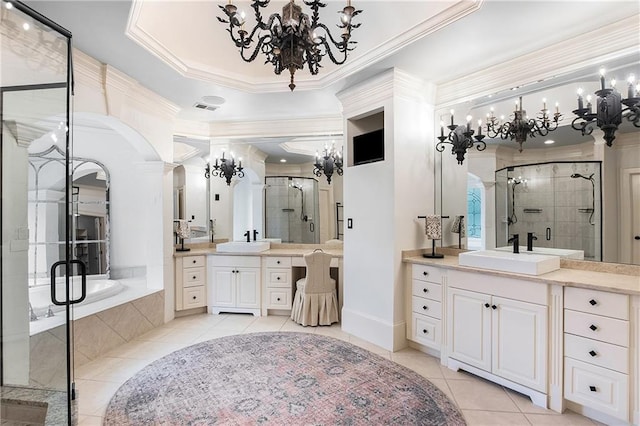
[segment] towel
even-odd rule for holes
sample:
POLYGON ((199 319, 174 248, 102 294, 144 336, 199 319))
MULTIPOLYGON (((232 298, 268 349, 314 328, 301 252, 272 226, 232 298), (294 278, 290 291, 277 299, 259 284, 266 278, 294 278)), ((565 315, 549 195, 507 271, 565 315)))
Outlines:
POLYGON ((455 216, 454 222, 453 222, 451 230, 452 233, 459 233, 461 237, 465 237, 465 231, 464 216, 458 215, 459 216, 455 216))
POLYGON ((441 215, 427 215, 425 222, 425 233, 428 238, 434 240, 439 240, 442 238, 441 215))
POLYGON ((185 220, 179 220, 177 225, 176 232, 176 233, 180 238, 185 239, 191 238, 191 232, 189 222, 185 220))

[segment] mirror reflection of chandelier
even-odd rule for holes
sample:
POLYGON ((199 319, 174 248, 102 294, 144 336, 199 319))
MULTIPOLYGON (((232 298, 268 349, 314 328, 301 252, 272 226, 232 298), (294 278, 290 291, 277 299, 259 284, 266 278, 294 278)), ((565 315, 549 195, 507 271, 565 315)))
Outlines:
POLYGON ((438 137, 439 141, 436 145, 436 150, 442 153, 445 149, 445 144, 452 144, 451 151, 456 157, 458 164, 462 165, 468 149, 470 149, 475 145, 478 151, 482 151, 486 148, 486 144, 483 140, 485 136, 482 133, 482 121, 478 119, 478 134, 474 136, 474 131, 471 127, 471 116, 467 116, 467 126, 461 126, 454 124, 454 111, 451 109, 451 124, 448 126, 449 132, 445 137, 444 127, 444 123, 440 122, 441 128, 441 133, 438 137))
POLYGON ((343 162, 341 153, 337 152, 334 144, 330 148, 325 145, 322 156, 320 156, 316 150, 315 159, 313 172, 316 176, 321 177, 323 173, 325 174, 328 184, 331 184, 331 179, 334 172, 341 176, 343 175, 343 162))
POLYGON ((497 118, 493 115, 493 111, 487 115, 487 133, 488 137, 493 138, 499 136, 504 140, 508 139, 515 140, 519 145, 519 152, 523 151, 522 144, 527 141, 527 137, 545 136, 550 132, 556 130, 562 117, 557 102, 555 108, 555 112, 552 116, 546 106, 546 99, 543 99, 543 108, 538 112, 538 116, 534 118, 529 118, 522 106, 522 96, 515 103, 515 108, 512 121, 500 123, 497 118))
POLYGON ((605 88, 605 69, 601 68, 600 73, 601 89, 594 93, 597 97, 596 112, 592 112, 591 96, 587 95, 587 104, 585 108, 584 104, 583 93, 582 89, 578 89, 578 108, 572 112, 577 116, 572 122, 572 128, 581 132, 583 136, 591 134, 595 125, 603 131, 607 146, 612 146, 615 134, 624 117, 636 127, 640 127, 640 84, 635 85, 635 76, 629 75, 628 82, 627 99, 622 99, 621 95, 615 88, 616 80, 611 80, 611 88, 605 88))
POLYGON ((215 158, 215 162, 212 167, 208 162, 205 169, 205 179, 210 179, 211 175, 220 177, 225 179, 229 187, 232 177, 237 175, 240 178, 244 177, 244 173, 242 165, 242 159, 240 158, 237 166, 233 154, 231 154, 231 160, 225 158, 225 154, 223 149, 221 159, 215 158))
POLYGON ((249 32, 245 28, 245 12, 240 10, 229 0, 228 4, 219 7, 224 11, 226 18, 217 17, 219 21, 229 25, 227 29, 234 44, 239 48, 242 59, 247 62, 251 62, 262 52, 266 57, 265 63, 273 64, 275 74, 280 75, 283 70, 289 70, 291 77, 289 87, 293 92, 295 87, 294 76, 296 70, 303 68, 306 63, 312 75, 316 75, 321 67, 321 60, 326 55, 334 64, 341 65, 346 61, 348 52, 354 49, 356 42, 350 40, 352 30, 358 27, 362 24, 352 24, 352 18, 362 12, 351 6, 351 0, 347 0, 347 4, 340 13, 341 17, 337 27, 343 31, 338 39, 334 38, 327 26, 319 21, 319 9, 327 5, 317 0, 305 0, 304 3, 312 9, 311 18, 292 0, 283 7, 281 15, 274 13, 264 22, 260 9, 267 7, 271 0, 253 0, 251 6, 255 15, 255 25, 249 32))

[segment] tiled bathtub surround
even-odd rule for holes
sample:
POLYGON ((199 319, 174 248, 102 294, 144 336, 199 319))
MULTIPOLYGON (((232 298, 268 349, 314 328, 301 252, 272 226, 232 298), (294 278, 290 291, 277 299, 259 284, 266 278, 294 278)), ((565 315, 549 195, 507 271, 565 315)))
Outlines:
MULTIPOLYGON (((75 344, 74 361, 76 368, 88 362, 101 356, 111 350, 138 337, 163 324, 164 320, 164 292, 160 291, 76 320, 73 324, 75 337, 75 344)), ((60 390, 64 385, 64 376, 54 374, 55 371, 64 374, 65 353, 64 349, 65 341, 65 331, 63 325, 54 328, 31 336, 30 382, 32 386, 52 387, 60 390)))

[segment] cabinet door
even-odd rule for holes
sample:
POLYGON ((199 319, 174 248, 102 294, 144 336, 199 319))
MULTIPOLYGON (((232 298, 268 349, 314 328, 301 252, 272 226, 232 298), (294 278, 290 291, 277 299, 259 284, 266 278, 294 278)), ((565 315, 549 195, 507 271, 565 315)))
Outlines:
POLYGON ((547 307, 493 296, 492 300, 493 314, 492 322, 493 334, 492 369, 493 373, 510 380, 545 393, 547 325, 547 307))
POLYGON ((237 273, 233 272, 237 269, 224 267, 217 267, 212 269, 212 275, 211 279, 212 285, 212 293, 210 302, 210 306, 225 307, 235 307, 236 299, 236 289, 234 284, 237 273))
POLYGON ((486 294, 467 291, 454 288, 450 288, 448 297, 449 311, 452 319, 448 323, 448 338, 451 349, 450 357, 486 371, 491 371, 491 319, 492 315, 491 302, 491 296, 486 294))
POLYGON ((236 273, 237 299, 236 307, 241 308, 260 308, 259 273, 260 269, 256 268, 235 268, 238 272, 236 273))

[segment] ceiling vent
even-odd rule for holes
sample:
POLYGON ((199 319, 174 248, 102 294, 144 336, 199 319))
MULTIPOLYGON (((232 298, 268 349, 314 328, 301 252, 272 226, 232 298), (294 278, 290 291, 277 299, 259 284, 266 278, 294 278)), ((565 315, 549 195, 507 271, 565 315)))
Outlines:
POLYGON ((217 109, 220 107, 200 102, 196 102, 194 105, 195 108, 212 111, 218 110, 217 109))

